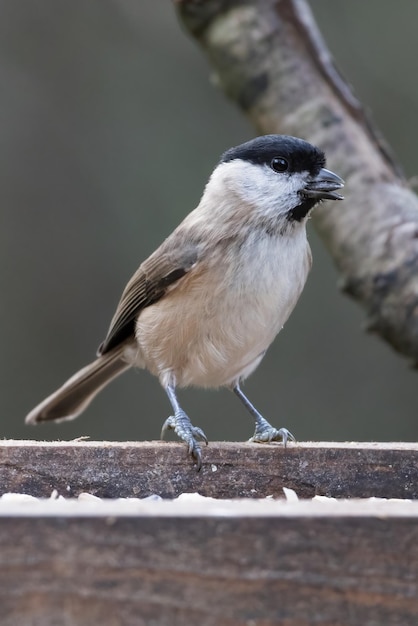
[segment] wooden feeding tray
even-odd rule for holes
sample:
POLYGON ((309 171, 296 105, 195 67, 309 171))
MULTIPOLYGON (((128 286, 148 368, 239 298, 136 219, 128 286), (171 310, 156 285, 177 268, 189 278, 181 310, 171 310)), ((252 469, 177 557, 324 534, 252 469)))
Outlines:
POLYGON ((300 443, 287 447, 241 443, 213 443, 203 451, 203 469, 197 474, 186 457, 183 444, 155 442, 133 443, 4 441, 0 446, 0 506, 0 626, 146 625, 253 626, 285 625, 414 626, 418 623, 418 500, 418 444, 300 443))

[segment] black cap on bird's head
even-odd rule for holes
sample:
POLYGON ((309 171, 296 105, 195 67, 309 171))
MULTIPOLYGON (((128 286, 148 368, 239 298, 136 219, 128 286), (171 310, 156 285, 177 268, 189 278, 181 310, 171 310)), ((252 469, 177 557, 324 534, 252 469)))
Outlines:
POLYGON ((274 168, 271 162, 275 159, 281 158, 288 163, 286 169, 281 170, 291 173, 307 171, 314 177, 325 164, 325 155, 320 149, 301 139, 284 135, 274 135, 268 135, 260 136, 236 147, 231 148, 224 153, 220 162, 228 162, 235 159, 239 159, 260 165, 264 164, 274 168))
POLYGON ((305 186, 300 191, 301 205, 293 211, 291 217, 298 220, 305 216, 318 201, 325 199, 339 200, 344 198, 336 190, 343 187, 344 182, 338 175, 324 168, 326 160, 324 152, 315 146, 299 138, 285 135, 264 135, 251 140, 236 147, 231 148, 224 153, 221 158, 221 163, 227 163, 238 159, 258 165, 265 165, 279 174, 285 174, 289 175, 306 172, 308 175, 305 186))

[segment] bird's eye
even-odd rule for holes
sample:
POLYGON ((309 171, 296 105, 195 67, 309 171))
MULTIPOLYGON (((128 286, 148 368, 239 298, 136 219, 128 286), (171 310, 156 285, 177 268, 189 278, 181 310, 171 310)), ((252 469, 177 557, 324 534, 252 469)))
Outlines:
POLYGON ((274 157, 271 162, 271 168, 275 171, 280 173, 284 172, 288 169, 289 165, 287 160, 285 158, 281 157, 274 157))

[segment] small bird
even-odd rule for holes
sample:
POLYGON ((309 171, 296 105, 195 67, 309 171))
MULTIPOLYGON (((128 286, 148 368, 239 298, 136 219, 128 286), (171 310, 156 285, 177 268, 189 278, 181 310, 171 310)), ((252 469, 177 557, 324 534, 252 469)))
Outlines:
POLYGON ((311 253, 306 234, 306 222, 315 204, 324 199, 339 200, 344 198, 337 192, 345 183, 338 175, 324 168, 325 156, 321 150, 301 139, 282 135, 264 135, 225 151, 210 177, 199 204, 142 264, 127 284, 95 361, 83 368, 30 412, 26 418, 27 424, 74 419, 110 381, 132 367, 146 368, 158 378, 170 401, 174 413, 164 423, 161 436, 171 428, 186 445, 198 471, 202 463, 200 442, 209 443, 202 429, 193 425, 177 400, 176 389, 191 386, 207 388, 226 387, 234 392, 255 420, 254 442, 282 441, 284 445, 295 437, 285 428, 276 429, 260 414, 241 390, 241 384, 258 366, 266 351, 292 312, 305 284, 312 262, 311 253))

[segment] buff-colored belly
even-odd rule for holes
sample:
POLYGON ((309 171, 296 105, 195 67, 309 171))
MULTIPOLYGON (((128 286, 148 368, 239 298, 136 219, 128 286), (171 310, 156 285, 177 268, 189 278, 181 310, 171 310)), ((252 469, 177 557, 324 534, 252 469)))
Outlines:
POLYGON ((137 321, 136 334, 139 349, 138 360, 154 374, 158 376, 163 385, 214 387, 232 384, 249 375, 257 366, 266 350, 291 313, 303 287, 308 270, 308 266, 302 256, 297 273, 273 272, 263 264, 261 259, 256 272, 246 277, 245 268, 238 272, 232 268, 220 271, 204 271, 187 277, 160 301, 142 311, 137 321))

